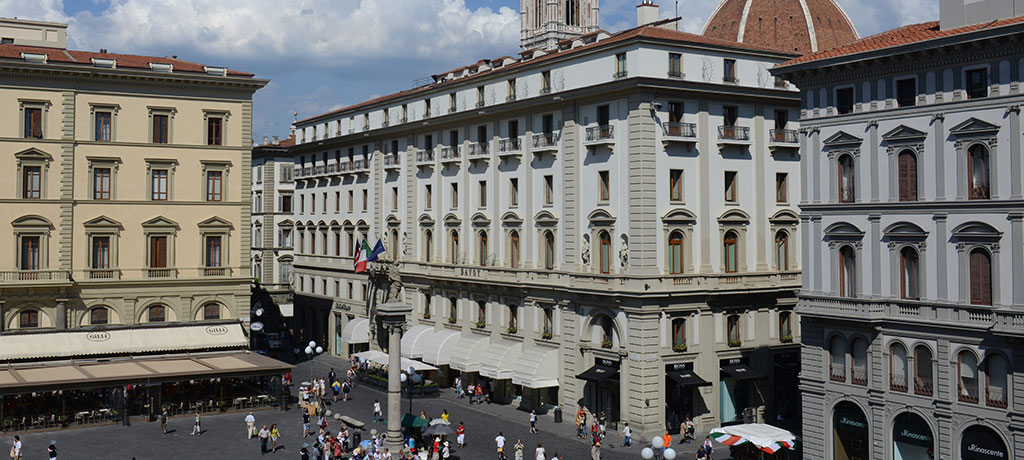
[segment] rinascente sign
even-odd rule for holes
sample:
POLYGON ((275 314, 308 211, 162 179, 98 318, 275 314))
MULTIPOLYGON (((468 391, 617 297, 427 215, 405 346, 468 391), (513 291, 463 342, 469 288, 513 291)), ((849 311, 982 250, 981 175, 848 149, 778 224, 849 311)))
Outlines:
POLYGON ((1003 460, 1009 458, 1006 446, 996 432, 985 426, 976 425, 968 428, 964 431, 961 441, 961 460, 1003 460))

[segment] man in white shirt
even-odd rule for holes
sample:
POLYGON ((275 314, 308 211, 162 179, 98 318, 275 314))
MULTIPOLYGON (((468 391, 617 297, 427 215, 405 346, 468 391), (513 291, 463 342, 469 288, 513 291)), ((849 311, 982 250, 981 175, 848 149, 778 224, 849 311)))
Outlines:
POLYGON ((249 412, 247 416, 244 419, 246 423, 247 429, 247 439, 252 439, 255 433, 255 419, 253 413, 249 412))
POLYGON ((504 451, 504 447, 506 440, 501 431, 495 439, 495 441, 497 448, 498 457, 504 460, 505 456, 504 451))
POLYGON ((14 454, 12 458, 15 460, 22 460, 22 443, 19 436, 15 434, 14 438, 13 449, 13 454, 14 454))

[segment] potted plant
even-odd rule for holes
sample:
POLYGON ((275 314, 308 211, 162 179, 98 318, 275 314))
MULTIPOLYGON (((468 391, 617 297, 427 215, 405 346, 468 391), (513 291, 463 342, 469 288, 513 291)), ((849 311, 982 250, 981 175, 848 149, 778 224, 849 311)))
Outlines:
POLYGON ((729 339, 728 342, 728 346, 733 347, 738 347, 742 344, 741 340, 737 339, 729 339))
POLYGON ((63 428, 68 426, 68 421, 69 419, 67 415, 59 415, 57 419, 61 427, 63 428))
POLYGON ((606 340, 608 339, 601 341, 601 347, 604 348, 612 348, 613 343, 612 342, 611 340, 606 340))
POLYGON ((217 401, 217 406, 220 412, 225 412, 227 409, 227 402, 222 400, 218 400, 220 401, 217 401))
POLYGON ((423 319, 429 319, 431 318, 431 314, 430 314, 429 310, 425 311, 424 311, 423 315, 423 319))
POLYGON ((448 319, 448 323, 450 324, 454 324, 457 322, 457 318, 453 317, 449 317, 448 319))
POLYGON ((793 342, 793 336, 791 335, 784 335, 780 337, 780 341, 783 343, 789 343, 793 342))
POLYGON ((485 326, 486 325, 484 320, 478 320, 475 324, 476 327, 479 328, 484 328, 485 326))
POLYGON ((513 334, 517 333, 517 327, 514 325, 512 325, 507 328, 507 333, 509 334, 513 334))
POLYGON ((683 344, 677 344, 672 346, 672 350, 675 352, 684 352, 687 350, 687 346, 684 342, 683 344))
POLYGON ((548 340, 552 339, 553 335, 552 332, 548 331, 546 331, 542 333, 542 339, 548 340))

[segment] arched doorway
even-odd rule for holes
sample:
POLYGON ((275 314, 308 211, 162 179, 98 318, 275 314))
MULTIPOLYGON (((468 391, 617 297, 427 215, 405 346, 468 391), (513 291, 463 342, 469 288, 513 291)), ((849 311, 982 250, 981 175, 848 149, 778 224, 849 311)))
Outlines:
POLYGON ((844 401, 836 405, 833 412, 833 419, 832 423, 834 460, 845 460, 866 459, 870 458, 869 451, 870 447, 869 440, 869 427, 866 417, 861 409, 853 403, 844 401))
POLYGON ((1011 458, 1011 455, 1001 437, 992 429, 988 427, 980 425, 973 425, 964 430, 961 438, 960 447, 960 460, 981 460, 1004 459, 1011 458))
POLYGON ((897 415, 893 423, 893 460, 932 460, 934 456, 934 438, 928 423, 916 413, 907 412, 897 415))

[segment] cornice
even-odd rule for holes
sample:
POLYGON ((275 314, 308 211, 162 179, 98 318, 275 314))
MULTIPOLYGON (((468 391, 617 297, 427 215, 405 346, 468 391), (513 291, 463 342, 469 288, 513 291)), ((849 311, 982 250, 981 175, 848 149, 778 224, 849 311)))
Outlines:
POLYGON ((264 79, 233 77, 208 77, 203 75, 177 74, 153 74, 137 71, 119 69, 115 70, 105 70, 88 67, 53 64, 34 64, 0 61, 0 78, 30 78, 35 81, 74 82, 78 85, 82 82, 94 82, 100 84, 110 84, 115 80, 119 86, 156 86, 179 89, 196 90, 197 86, 204 87, 215 87, 222 91, 224 87, 234 87, 237 91, 252 93, 270 82, 264 79))

